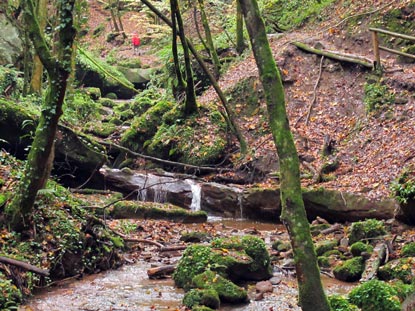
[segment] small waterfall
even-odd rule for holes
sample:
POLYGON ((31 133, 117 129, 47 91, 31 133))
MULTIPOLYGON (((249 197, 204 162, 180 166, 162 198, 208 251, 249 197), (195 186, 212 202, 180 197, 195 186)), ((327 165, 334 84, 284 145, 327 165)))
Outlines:
POLYGON ((137 201, 148 201, 151 197, 151 192, 153 195, 153 202, 161 203, 165 203, 167 200, 167 192, 168 188, 165 184, 166 180, 159 176, 151 174, 148 174, 143 184, 141 189, 139 189, 137 196, 137 201))
POLYGON ((186 179, 185 182, 189 184, 191 188, 192 198, 190 209, 193 211, 200 211, 201 209, 201 186, 197 183, 194 181, 190 179, 186 179))
POLYGON ((243 191, 241 190, 242 191, 238 191, 237 197, 238 205, 240 212, 240 218, 243 219, 244 219, 243 212, 243 204, 242 200, 243 196, 243 191))

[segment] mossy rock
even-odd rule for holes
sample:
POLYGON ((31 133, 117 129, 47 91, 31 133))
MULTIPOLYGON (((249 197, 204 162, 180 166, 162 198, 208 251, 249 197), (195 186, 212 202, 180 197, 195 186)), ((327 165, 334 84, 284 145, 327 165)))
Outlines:
POLYGON ((106 98, 99 98, 97 102, 104 107, 112 108, 116 105, 114 101, 112 99, 106 98))
POLYGON ((216 239, 211 243, 213 247, 223 249, 229 249, 244 252, 254 261, 249 265, 248 269, 241 269, 237 266, 229 267, 228 273, 232 280, 263 280, 272 276, 271 272, 270 257, 265 244, 263 240, 258 237, 248 235, 243 237, 237 236, 226 239, 216 239))
POLYGON ((368 239, 380 237, 386 234, 385 226, 383 222, 375 219, 368 219, 368 220, 356 222, 352 224, 350 231, 349 238, 350 243, 354 243, 364 239, 368 239))
POLYGON ((98 137, 102 138, 106 138, 112 134, 117 128, 118 127, 114 124, 109 122, 97 122, 93 124, 87 124, 87 128, 86 132, 90 133, 98 137))
POLYGON ((354 243, 350 246, 350 250, 352 254, 354 257, 361 256, 362 252, 371 253, 373 252, 373 246, 369 244, 359 241, 354 243))
POLYGON ((206 242, 211 240, 211 236, 208 233, 204 232, 200 232, 195 231, 191 232, 187 232, 182 234, 180 238, 180 241, 183 241, 189 243, 195 243, 206 242))
POLYGON ((192 283, 195 288, 208 289, 212 289, 217 292, 221 302, 235 303, 239 303, 246 302, 248 298, 246 290, 221 276, 221 275, 213 271, 208 270, 197 275, 192 279, 192 283))
POLYGON ((340 264, 333 269, 333 273, 336 278, 336 279, 347 282, 353 282, 359 280, 364 270, 364 261, 362 257, 355 257, 350 259, 349 259, 340 264))
POLYGON ((401 254, 404 257, 415 257, 415 242, 411 242, 406 244, 402 247, 401 254))
POLYGON ((115 100, 119 99, 118 98, 117 94, 116 94, 112 92, 108 92, 110 93, 106 93, 106 95, 104 97, 108 99, 115 100))
POLYGON ((370 280, 356 287, 350 292, 349 297, 349 301, 353 304, 357 306, 363 311, 377 311, 381 310, 388 311, 400 311, 401 307, 398 295, 395 289, 390 285, 384 282, 377 280, 370 280))
POLYGON ((328 229, 330 226, 330 224, 322 223, 324 224, 312 224, 310 227, 310 231, 313 236, 316 236, 320 234, 322 230, 328 229))
POLYGON ((383 266, 379 267, 378 274, 379 279, 384 280, 388 280, 397 279, 407 284, 413 282, 415 275, 415 257, 411 257, 407 258, 403 258, 397 259, 390 261, 383 266))
POLYGON ((207 216, 206 212, 202 211, 193 212, 170 204, 165 204, 148 202, 128 201, 121 201, 116 203, 115 203, 110 213, 113 218, 122 219, 164 219, 172 221, 187 223, 198 223, 207 221, 207 216))
POLYGON ((338 245, 338 241, 336 240, 332 240, 334 241, 323 241, 319 242, 315 245, 315 249, 317 256, 321 256, 327 252, 333 250, 338 245))
POLYGON ((100 99, 101 97, 101 90, 99 88, 93 87, 86 87, 88 88, 83 88, 82 90, 85 94, 89 96, 90 98, 91 99, 95 101, 100 99))
POLYGON ((291 249, 291 245, 290 242, 286 241, 277 240, 273 242, 271 247, 275 250, 281 252, 285 252, 291 249))
POLYGON ((144 114, 140 116, 135 118, 132 123, 129 130, 124 133, 121 140, 122 144, 130 148, 135 151, 142 150, 144 142, 152 138, 157 131, 160 124, 163 114, 170 110, 173 106, 172 102, 164 101, 160 101, 154 106, 147 110, 144 114))
POLYGON ((332 311, 359 311, 359 308, 355 305, 351 304, 348 300, 348 299, 340 295, 332 295, 328 296, 328 301, 332 311))
POLYGON ((318 255, 317 260, 319 267, 329 268, 331 265, 329 258, 326 256, 319 256, 318 255))
POLYGON ((196 307, 192 308, 192 311, 213 311, 214 309, 204 306, 194 306, 196 307))
POLYGON ((192 308, 193 311, 195 306, 204 306, 208 307, 212 309, 218 309, 220 305, 220 301, 219 296, 216 290, 212 288, 208 288, 206 289, 192 289, 188 292, 185 295, 182 302, 185 307, 192 308))

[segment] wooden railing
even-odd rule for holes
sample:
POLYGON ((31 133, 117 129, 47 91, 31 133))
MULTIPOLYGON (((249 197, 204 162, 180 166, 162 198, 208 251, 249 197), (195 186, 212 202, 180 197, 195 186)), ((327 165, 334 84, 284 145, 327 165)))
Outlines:
POLYGON ((379 38, 378 33, 379 33, 399 38, 406 40, 414 41, 415 43, 415 37, 398 33, 393 32, 377 28, 369 28, 369 29, 372 33, 373 45, 375 61, 374 65, 375 69, 381 69, 381 62, 380 55, 379 51, 381 50, 389 52, 395 54, 415 59, 415 55, 396 50, 382 46, 379 43, 379 38))

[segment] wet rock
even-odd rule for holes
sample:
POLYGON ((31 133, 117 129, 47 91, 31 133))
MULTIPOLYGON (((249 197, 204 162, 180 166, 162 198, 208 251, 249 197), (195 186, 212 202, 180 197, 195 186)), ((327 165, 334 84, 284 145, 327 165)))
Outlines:
POLYGON ((280 284, 282 280, 281 281, 281 277, 277 276, 273 276, 269 281, 270 281, 272 285, 276 285, 280 284))
POLYGON ((21 39, 20 40, 20 35, 17 28, 14 27, 4 14, 0 14, 0 26, 1 30, 0 35, 0 65, 15 64, 23 52, 23 43, 21 39))
POLYGON ((259 293, 268 293, 273 292, 273 284, 269 281, 261 281, 257 283, 256 284, 256 292, 259 293))

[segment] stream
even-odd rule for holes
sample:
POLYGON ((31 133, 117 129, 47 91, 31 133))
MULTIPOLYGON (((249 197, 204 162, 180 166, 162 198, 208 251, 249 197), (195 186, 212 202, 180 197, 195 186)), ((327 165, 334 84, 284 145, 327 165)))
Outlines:
MULTIPOLYGON (((184 294, 183 290, 176 288, 171 278, 154 280, 150 280, 147 275, 147 270, 152 266, 149 262, 139 261, 130 265, 125 265, 118 269, 103 272, 98 274, 85 276, 80 280, 69 280, 58 285, 40 290, 22 306, 18 310, 23 311, 58 311, 62 310, 71 311, 147 311, 180 310, 180 304, 184 294)), ((287 310, 302 311, 296 304, 296 279, 291 276, 280 274, 281 282, 274 287, 274 292, 270 294, 265 294, 263 300, 255 301, 255 284, 248 286, 250 303, 241 305, 223 305, 219 310, 224 311, 245 311, 276 310, 283 311, 287 310)), ((246 229, 253 228, 265 234, 265 240, 269 238, 268 232, 275 231, 277 225, 256 222, 245 220, 224 219, 211 217, 209 222, 218 222, 237 233, 246 229)), ((340 282, 322 275, 323 282, 328 293, 348 293, 354 284, 340 282)))

